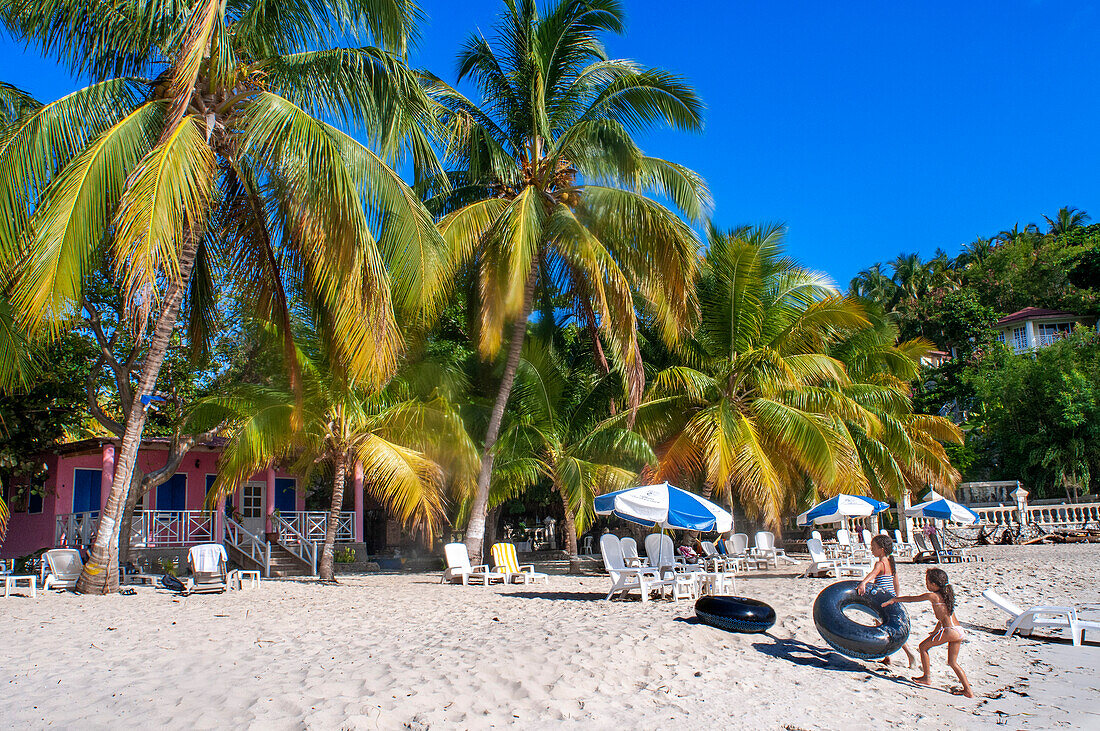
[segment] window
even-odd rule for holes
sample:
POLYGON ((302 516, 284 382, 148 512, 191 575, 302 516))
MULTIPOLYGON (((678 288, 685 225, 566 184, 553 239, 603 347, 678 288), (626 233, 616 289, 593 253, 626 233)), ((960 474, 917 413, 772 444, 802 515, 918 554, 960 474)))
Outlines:
POLYGON ((98 512, 101 508, 101 495, 102 469, 74 469, 73 502, 72 513, 98 512))
POLYGON ((186 509, 186 474, 177 474, 157 488, 156 507, 157 511, 182 511, 186 509))
POLYGON ((1027 350, 1028 346, 1028 341, 1026 327, 1013 328, 1013 349, 1018 352, 1027 350))
POLYGON ((1039 333, 1039 343, 1041 347, 1052 345, 1057 339, 1064 337, 1073 331, 1074 323, 1046 323, 1038 325, 1039 333))
POLYGON ((295 478, 276 478, 275 483, 275 508, 281 512, 293 512, 296 508, 296 491, 295 493, 296 482, 295 478))
POLYGON ((263 518, 263 493, 266 487, 263 483, 253 482, 249 482, 244 485, 242 492, 242 502, 241 513, 244 518, 263 518))
POLYGON ((1005 332, 1003 330, 997 332, 997 338, 999 342, 1004 343, 1006 342, 1005 332))

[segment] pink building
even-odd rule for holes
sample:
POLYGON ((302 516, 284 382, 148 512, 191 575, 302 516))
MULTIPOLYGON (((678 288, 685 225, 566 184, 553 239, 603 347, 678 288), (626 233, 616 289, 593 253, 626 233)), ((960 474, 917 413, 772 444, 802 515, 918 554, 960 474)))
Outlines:
MULTIPOLYGON (((208 508, 205 497, 215 478, 222 442, 215 441, 196 446, 185 456, 175 477, 143 496, 133 516, 130 540, 133 556, 140 560, 185 555, 188 547, 201 543, 222 542, 235 563, 270 573, 274 567, 285 573, 316 572, 317 545, 323 538, 328 518, 327 511, 307 511, 299 478, 273 466, 239 485, 232 497, 208 508)), ((43 457, 46 473, 43 497, 32 496, 22 501, 8 501, 11 513, 7 535, 0 548, 0 558, 17 558, 48 547, 84 547, 89 546, 113 480, 116 442, 105 439, 91 439, 63 445, 43 457)), ((355 509, 342 513, 337 530, 337 542, 363 545, 365 511, 362 474, 359 470, 349 488, 355 509)), ((168 441, 149 438, 139 453, 139 466, 147 472, 157 469, 167 461, 168 441)))

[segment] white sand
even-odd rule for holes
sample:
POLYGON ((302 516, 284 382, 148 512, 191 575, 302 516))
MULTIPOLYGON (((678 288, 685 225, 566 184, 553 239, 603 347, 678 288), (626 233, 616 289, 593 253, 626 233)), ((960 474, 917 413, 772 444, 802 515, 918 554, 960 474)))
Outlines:
MULTIPOLYGON (((1100 728, 1100 643, 1085 647, 993 635, 1004 618, 979 596, 991 586, 1022 605, 1100 601, 1100 545, 982 548, 987 562, 946 567, 960 594, 959 618, 971 636, 960 657, 978 697, 971 701, 945 692, 955 682, 940 647, 933 651, 934 687, 924 689, 907 681, 908 670, 849 660, 830 651, 814 629, 809 607, 827 580, 751 573, 739 579, 737 592, 769 602, 780 616, 770 636, 732 634, 693 622, 692 602, 605 602, 606 577, 552 577, 549 586, 492 588, 439 585, 434 575, 376 575, 345 578, 337 588, 292 581, 271 581, 254 591, 182 598, 140 587, 137 596, 84 597, 63 593, 0 600, 0 662, 8 681, 0 693, 0 727, 349 729, 525 727, 550 728, 583 723, 586 728, 733 728, 786 729, 888 727, 969 728, 1007 724, 1008 728, 1100 728)), ((900 565, 903 592, 920 589, 925 566, 900 565)), ((934 624, 929 611, 913 612, 914 643, 934 624)))

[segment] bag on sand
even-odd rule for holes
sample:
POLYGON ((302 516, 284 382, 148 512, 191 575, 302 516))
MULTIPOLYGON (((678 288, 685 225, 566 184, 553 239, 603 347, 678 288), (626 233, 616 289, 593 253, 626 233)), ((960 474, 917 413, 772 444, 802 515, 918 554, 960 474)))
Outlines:
POLYGON ((186 587, 178 578, 167 574, 166 574, 161 577, 160 582, 161 587, 171 591, 180 592, 184 591, 186 587))

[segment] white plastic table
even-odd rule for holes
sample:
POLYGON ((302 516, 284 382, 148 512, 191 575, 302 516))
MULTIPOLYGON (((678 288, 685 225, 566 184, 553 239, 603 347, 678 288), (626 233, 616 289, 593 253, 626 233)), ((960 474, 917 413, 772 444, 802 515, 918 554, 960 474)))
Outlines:
POLYGON ((260 583, 260 572, 256 570, 233 570, 228 576, 230 587, 241 591, 244 587, 244 581, 248 581, 248 588, 257 588, 260 583))
POLYGON ((31 575, 4 575, 2 578, 4 582, 4 598, 8 597, 12 589, 17 588, 20 582, 26 583, 31 590, 32 598, 36 598, 37 594, 37 576, 31 575))

